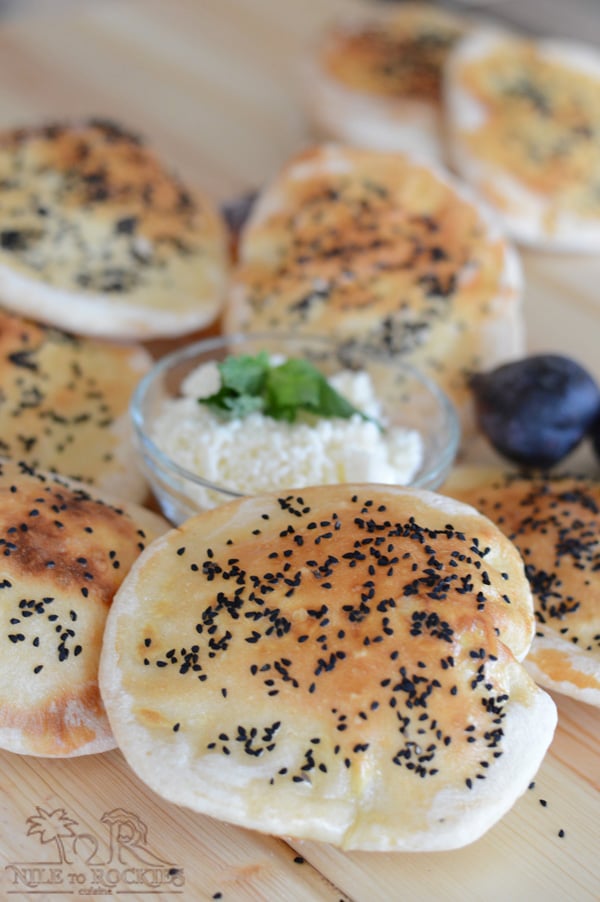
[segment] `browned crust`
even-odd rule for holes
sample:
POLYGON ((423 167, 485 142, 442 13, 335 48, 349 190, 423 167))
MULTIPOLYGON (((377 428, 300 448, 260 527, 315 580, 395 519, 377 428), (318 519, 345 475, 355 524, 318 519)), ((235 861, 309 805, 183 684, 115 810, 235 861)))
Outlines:
POLYGON ((63 474, 98 486, 121 485, 124 496, 141 501, 146 495, 143 478, 132 479, 131 470, 134 465, 134 451, 125 421, 132 392, 143 374, 151 365, 151 357, 140 346, 111 343, 76 337, 0 311, 0 382, 2 386, 2 402, 0 406, 0 455, 26 461, 33 466, 63 474))
POLYGON ((338 22, 327 31, 319 55, 320 64, 327 75, 351 89, 373 95, 390 98, 410 98, 440 104, 443 66, 449 51, 464 31, 465 25, 463 21, 427 5, 408 4, 392 15, 373 16, 362 21, 338 22))
POLYGON ((582 650, 600 653, 600 577, 600 483, 583 477, 558 476, 534 477, 499 475, 493 481, 470 488, 452 490, 452 495, 475 506, 494 521, 516 545, 522 554, 534 596, 538 629, 553 628, 582 650))
POLYGON ((124 582, 109 617, 101 665, 101 688, 119 745, 140 776, 168 798, 248 827, 330 841, 356 848, 440 848, 465 844, 521 792, 553 730, 553 706, 517 661, 529 648, 533 625, 530 593, 518 552, 494 525, 471 508, 433 494, 373 485, 315 487, 236 501, 194 518, 155 542, 124 582), (523 737, 533 737, 536 722, 540 730, 521 759, 523 737))
POLYGON ((476 203, 459 193, 452 184, 426 166, 418 166, 404 156, 331 146, 314 147, 292 159, 262 195, 243 234, 224 328, 334 334, 338 340, 360 341, 382 352, 400 353, 432 374, 463 411, 470 403, 466 374, 512 356, 522 349, 519 265, 503 237, 492 227, 476 203))
POLYGON ((0 279, 4 305, 17 312, 32 315, 47 323, 83 333, 115 338, 149 337, 176 334, 207 325, 220 311, 227 264, 225 224, 208 198, 186 187, 141 140, 110 121, 93 119, 86 121, 39 126, 0 133, 0 279))
MULTIPOLYGON (((502 37, 481 58, 461 60, 459 49, 453 65, 457 89, 466 92, 482 111, 481 124, 475 128, 463 129, 459 121, 452 124, 471 157, 492 169, 485 192, 498 206, 509 211, 514 201, 494 180, 493 172, 510 176, 522 188, 551 203, 547 216, 548 233, 552 233, 554 219, 561 214, 569 214, 591 220, 600 218, 600 199, 593 186, 600 168, 599 132, 600 128, 600 56, 595 61, 596 73, 577 63, 577 49, 571 49, 572 64, 554 55, 552 49, 536 42, 502 37)), ((584 47, 584 55, 591 51, 584 47)))
POLYGON ((2 624, 0 666, 0 746, 14 751, 46 756, 68 756, 107 749, 114 745, 98 689, 98 665, 106 616, 117 589, 148 540, 160 529, 162 522, 157 516, 151 527, 135 506, 118 507, 86 492, 85 487, 33 470, 23 463, 1 461, 0 468, 0 620, 2 624))
POLYGON ((570 684, 579 689, 600 689, 600 483, 584 477, 560 476, 530 477, 498 473, 465 486, 449 484, 448 490, 451 495, 472 504, 496 522, 521 552, 534 597, 537 639, 555 636, 561 640, 560 648, 538 648, 534 639, 531 658, 549 681, 546 685, 561 688, 560 684, 570 684), (588 666, 584 671, 577 667, 577 656, 595 663, 595 674, 588 666))

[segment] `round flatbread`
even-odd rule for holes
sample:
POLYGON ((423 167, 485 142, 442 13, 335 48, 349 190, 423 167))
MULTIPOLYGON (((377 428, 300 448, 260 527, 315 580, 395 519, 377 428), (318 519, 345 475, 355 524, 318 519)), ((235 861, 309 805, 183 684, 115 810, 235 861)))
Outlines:
POLYGON ((53 757, 68 757, 104 751, 115 745, 98 690, 98 664, 106 616, 116 590, 144 545, 165 530, 168 524, 159 516, 134 504, 121 504, 96 495, 91 496, 85 487, 53 475, 34 471, 22 462, 0 461, 0 617, 2 622, 0 665, 0 747, 20 754, 53 757))
POLYGON ((519 554, 494 525, 471 508, 429 492, 369 484, 317 487, 239 500, 194 518, 158 540, 139 558, 119 591, 108 619, 100 670, 101 692, 118 743, 136 773, 163 797, 216 817, 268 833, 330 842, 347 849, 426 850, 454 848, 475 840, 502 815, 529 784, 551 739, 555 723, 555 704, 531 679, 519 662, 528 650, 533 631, 532 601, 519 554))
POLYGON ((150 355, 140 346, 108 343, 93 339, 80 338, 0 312, 0 455, 25 461, 31 465, 78 479, 124 499, 143 501, 147 495, 147 485, 137 464, 128 413, 129 401, 135 387, 152 362, 150 355))
POLYGON ((534 678, 541 686, 600 707, 600 482, 588 478, 569 476, 524 476, 495 469, 464 468, 456 471, 444 485, 444 492, 474 505, 495 522, 515 544, 523 556, 534 599, 536 623, 535 638, 524 664, 534 678))
POLYGON ((447 60, 445 92, 452 166, 498 211, 511 235, 522 244, 575 252, 597 252, 600 248, 600 196, 597 188, 600 178, 600 53, 595 48, 554 40, 532 41, 502 32, 476 31, 457 44, 447 60))
POLYGON ((75 124, 52 125, 0 133, 0 295, 3 305, 15 312, 73 332, 116 339, 143 339, 184 334, 208 325, 217 317, 222 303, 227 267, 227 240, 223 223, 208 199, 186 189, 138 138, 104 119, 75 124))
POLYGON ((518 258, 485 208, 441 170, 415 163, 407 156, 327 145, 309 149, 291 160, 259 196, 241 238, 238 261, 224 318, 224 331, 277 331, 334 335, 339 342, 359 342, 378 352, 404 355, 407 360, 429 373, 451 397, 461 416, 466 433, 473 428, 473 405, 468 374, 523 354, 524 330, 521 307, 521 273, 518 258))
POLYGON ((323 136, 353 145, 383 150, 411 152, 426 159, 443 160, 444 155, 442 92, 442 77, 444 62, 451 47, 467 30, 466 20, 435 6, 424 3, 404 3, 400 7, 376 9, 374 5, 353 16, 347 16, 327 28, 305 69, 303 83, 307 109, 314 125, 323 136))

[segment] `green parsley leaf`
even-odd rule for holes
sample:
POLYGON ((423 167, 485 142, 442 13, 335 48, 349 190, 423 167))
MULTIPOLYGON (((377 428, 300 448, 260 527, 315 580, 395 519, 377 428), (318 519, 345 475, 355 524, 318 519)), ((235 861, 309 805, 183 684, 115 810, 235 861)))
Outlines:
POLYGON ((254 356, 249 355, 229 356, 217 365, 220 372, 222 386, 240 394, 257 395, 261 394, 268 373, 270 369, 270 362, 268 354, 263 351, 254 356))
POLYGON ((262 410, 264 403, 262 394, 270 365, 268 356, 264 351, 253 357, 249 355, 230 356, 217 364, 221 379, 221 385, 216 393, 198 400, 211 408, 214 412, 230 418, 243 417, 254 411, 262 410))
POLYGON ((271 366, 268 355, 263 351, 253 357, 249 355, 231 356, 218 365, 221 377, 221 385, 218 391, 212 395, 198 400, 220 415, 227 418, 243 417, 252 412, 259 411, 278 420, 295 421, 299 411, 305 411, 314 415, 329 418, 338 417, 347 419, 356 413, 366 420, 371 419, 355 407, 335 390, 319 370, 307 360, 291 358, 276 366, 271 366))
POLYGON ((285 362, 271 369, 267 378, 265 412, 273 418, 293 422, 296 418, 299 409, 307 410, 316 413, 320 413, 319 407, 321 383, 323 377, 316 368, 307 361, 299 359, 290 359, 285 362))

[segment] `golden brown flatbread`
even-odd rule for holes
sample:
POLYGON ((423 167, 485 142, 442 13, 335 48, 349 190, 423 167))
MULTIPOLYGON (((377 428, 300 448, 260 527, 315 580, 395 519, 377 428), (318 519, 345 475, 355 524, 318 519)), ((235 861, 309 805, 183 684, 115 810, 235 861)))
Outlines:
POLYGON ((494 521, 515 544, 522 554, 534 597, 536 632, 525 665, 535 680, 542 686, 594 705, 600 705, 600 482, 589 478, 569 476, 525 476, 493 469, 465 468, 456 471, 445 484, 443 492, 475 506, 494 521))
POLYGON ((594 253, 600 249, 600 196, 597 188, 600 177, 600 54, 596 48, 555 40, 529 40, 499 31, 477 30, 453 47, 446 66, 446 94, 450 156, 455 169, 499 212, 510 234, 521 243, 550 249, 594 253))
POLYGON ((501 817, 527 787, 551 740, 556 718, 553 700, 535 685, 519 662, 529 648, 534 626, 531 596, 518 551, 491 522, 467 506, 428 492, 365 484, 317 487, 238 500, 191 519, 152 544, 137 561, 119 591, 108 618, 100 671, 101 691, 116 739, 135 772, 163 797, 216 817, 264 832, 330 842, 347 849, 426 850, 454 848, 474 840, 501 817))
POLYGON ((140 346, 111 343, 73 336, 0 311, 0 456, 21 459, 34 466, 78 479, 124 499, 143 501, 147 494, 147 485, 137 465, 128 414, 131 395, 140 378, 151 367, 151 356, 140 346))
POLYGON ((521 308, 521 278, 518 258, 484 208, 446 175, 432 167, 416 164, 403 155, 325 145, 307 150, 291 160, 259 197, 241 237, 238 261, 224 318, 224 331, 276 331, 332 335, 340 342, 360 342, 382 353, 403 354, 407 360, 428 372, 455 402, 467 430, 473 427, 473 409, 467 374, 523 354, 524 329, 521 308))
POLYGON ((114 747, 114 742, 98 690, 98 664, 106 616, 116 590, 146 543, 168 528, 163 518, 134 504, 109 501, 73 481, 32 469, 23 463, 0 460, 0 617, 2 623, 0 665, 0 747, 18 753, 37 756, 64 757, 95 753, 114 747))
POLYGON ((227 268, 227 242, 224 225, 209 200, 180 183, 139 139, 112 122, 95 120, 27 128, 0 133, 0 303, 13 311, 69 331, 115 339, 143 339, 184 334, 208 325, 217 317, 222 304, 227 268))
POLYGON ((409 152, 422 159, 443 160, 445 156, 443 131, 442 78, 444 63, 453 44, 466 32, 468 25, 464 18, 430 4, 409 2, 393 8, 372 4, 331 24, 322 35, 305 70, 303 83, 307 109, 314 125, 323 136, 356 146, 382 150, 409 152))

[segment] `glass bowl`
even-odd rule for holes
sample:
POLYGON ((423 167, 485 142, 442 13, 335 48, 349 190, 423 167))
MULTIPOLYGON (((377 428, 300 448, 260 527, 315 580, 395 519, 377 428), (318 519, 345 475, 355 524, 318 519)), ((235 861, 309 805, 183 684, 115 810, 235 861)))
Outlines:
MULTIPOLYGON (((267 333, 237 334, 206 339, 172 352, 158 361, 139 383, 131 401, 131 416, 142 469, 165 516, 177 525, 201 510, 216 506, 245 494, 211 481, 181 465, 160 448, 154 432, 158 418, 168 402, 180 397, 182 383, 196 367, 202 364, 221 361, 229 355, 255 354, 262 350, 287 358, 308 358, 326 377, 343 370, 365 370, 370 376, 387 425, 416 430, 421 436, 422 460, 406 485, 434 489, 442 483, 456 457, 460 436, 459 420, 453 406, 441 389, 430 379, 396 357, 375 354, 355 342, 340 344, 326 338, 267 333)), ((280 485, 274 476, 272 483, 261 490, 299 488, 304 485, 280 485)), ((203 434, 197 434, 197 442, 203 442, 203 434)), ((270 470, 272 475, 278 468, 274 465, 270 470)))

